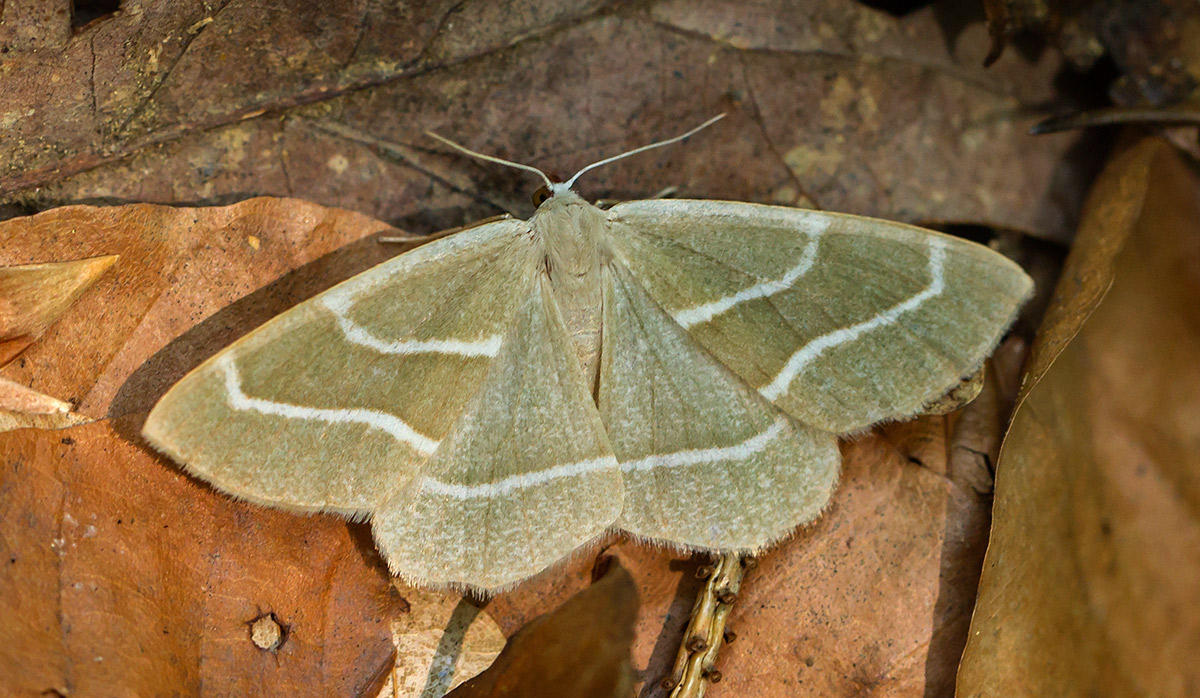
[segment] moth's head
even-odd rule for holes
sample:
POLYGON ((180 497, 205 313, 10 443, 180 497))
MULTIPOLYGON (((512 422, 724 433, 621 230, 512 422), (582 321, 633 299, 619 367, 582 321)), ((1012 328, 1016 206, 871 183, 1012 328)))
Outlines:
POLYGON ((551 181, 539 187, 532 195, 532 202, 535 207, 540 207, 551 199, 563 195, 572 190, 563 182, 555 181, 557 178, 550 176, 551 181))
POLYGON ((685 133, 672 138, 636 148, 590 164, 577 172, 565 182, 556 182, 543 171, 535 167, 475 152, 427 130, 427 135, 451 147, 475 158, 508 166, 538 174, 544 182, 544 186, 540 187, 533 196, 534 205, 540 207, 550 200, 578 197, 571 189, 582 174, 601 166, 652 149, 682 141, 723 118, 726 114, 722 113, 685 133))
POLYGON ((534 193, 532 199, 534 206, 539 208, 548 201, 555 199, 562 201, 573 197, 578 198, 578 195, 571 189, 571 185, 567 182, 558 182, 552 181, 538 188, 534 193))

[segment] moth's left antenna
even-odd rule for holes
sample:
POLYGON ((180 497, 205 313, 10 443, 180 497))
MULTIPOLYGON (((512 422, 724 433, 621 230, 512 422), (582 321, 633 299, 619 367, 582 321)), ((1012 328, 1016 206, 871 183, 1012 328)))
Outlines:
POLYGON ((548 187, 553 187, 554 184, 546 173, 537 168, 527 165, 480 153, 469 149, 445 138, 431 131, 425 131, 425 134, 448 146, 453 148, 465 154, 478 159, 503 165, 535 173, 540 176, 548 187))

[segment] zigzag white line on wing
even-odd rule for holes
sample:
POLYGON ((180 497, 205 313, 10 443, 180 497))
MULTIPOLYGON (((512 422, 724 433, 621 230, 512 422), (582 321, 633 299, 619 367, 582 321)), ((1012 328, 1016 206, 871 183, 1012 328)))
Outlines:
POLYGON ((673 317, 684 329, 705 322, 727 311, 736 305, 749 300, 770 296, 788 289, 799 279, 810 270, 815 261, 820 236, 824 229, 811 231, 811 238, 803 252, 799 263, 787 271, 781 279, 777 280, 762 282, 741 290, 736 293, 702 305, 676 312, 673 317))
POLYGON ((853 340, 868 331, 895 323, 905 313, 915 310, 928 300, 942 293, 945 285, 944 276, 945 242, 942 238, 932 237, 929 242, 930 249, 928 263, 930 282, 927 287, 908 299, 860 323, 828 333, 809 342, 792 355, 773 381, 759 390, 764 397, 773 401, 787 392, 792 382, 808 364, 828 349, 853 340))
POLYGON ((381 353, 397 355, 408 355, 424 353, 434 353, 451 354, 472 357, 479 356, 494 357, 498 354, 502 341, 502 335, 496 334, 484 340, 474 341, 465 341, 453 339, 418 340, 405 340, 387 341, 376 336, 360 325, 346 317, 344 312, 349 308, 344 300, 328 295, 322 299, 323 305, 333 313, 345 338, 350 342, 373 349, 381 353))
POLYGON ((362 408, 317 408, 250 397, 242 391, 239 373, 231 357, 227 355, 218 359, 218 366, 224 371, 225 385, 231 406, 236 410, 251 411, 293 419, 315 420, 333 424, 358 423, 386 432, 396 439, 405 442, 421 453, 432 454, 438 446, 439 442, 419 433, 401 419, 393 414, 362 408))
POLYGON ((463 485, 444 482, 428 476, 422 479, 422 489, 432 493, 459 499, 466 499, 504 495, 518 489, 546 483, 556 479, 576 476, 599 470, 619 467, 623 472, 646 471, 661 467, 669 468, 728 460, 743 460, 761 451, 780 434, 786 424, 786 417, 780 416, 770 427, 738 444, 726 447, 687 450, 664 454, 658 454, 620 464, 611 456, 564 464, 543 470, 511 476, 495 482, 475 485, 463 485))

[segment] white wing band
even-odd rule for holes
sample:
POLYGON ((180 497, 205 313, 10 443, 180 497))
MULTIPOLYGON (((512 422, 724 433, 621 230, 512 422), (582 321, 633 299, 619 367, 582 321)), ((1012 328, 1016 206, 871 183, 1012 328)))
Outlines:
POLYGON ((522 488, 546 483, 559 478, 572 477, 596 471, 619 467, 624 472, 645 471, 662 467, 670 468, 729 460, 744 460, 760 452, 781 433, 786 424, 787 417, 780 415, 770 427, 738 444, 727 447, 685 450, 671 453, 651 455, 644 458, 619 464, 615 457, 610 456, 560 465, 543 470, 514 475, 494 482, 471 485, 449 483, 427 476, 423 478, 421 487, 424 491, 458 499, 501 496, 522 488))
POLYGON ((828 349, 852 341, 868 331, 893 324, 904 314, 917 309, 928 300, 941 294, 945 285, 944 275, 945 241, 939 237, 932 237, 929 242, 928 266, 930 282, 923 290, 904 301, 860 323, 836 330, 812 340, 794 353, 788 360, 781 371, 770 384, 760 389, 760 393, 769 400, 773 401, 786 393, 795 379, 808 364, 828 349))
POLYGON ((362 408, 317 408, 250 397, 243 392, 238 372, 231 357, 226 354, 217 361, 224 373, 225 388, 229 396, 230 405, 237 411, 251 411, 293 419, 315 420, 333 424, 357 423, 386 432, 399 441, 405 442, 424 455, 432 454, 437 448, 439 443, 418 432, 397 416, 389 413, 362 408))
POLYGON ((803 252, 799 263, 787 271, 781 279, 763 282, 741 290, 736 293, 702 305, 680 311, 674 314, 674 319, 684 328, 706 322, 743 302, 774 295, 790 288, 813 267, 816 257, 820 235, 823 230, 811 232, 811 238, 803 252))
POLYGON ((474 341, 467 341, 452 339, 414 340, 402 340, 390 341, 379 338, 360 325, 350 319, 344 314, 347 309, 344 301, 332 295, 322 299, 323 305, 333 313, 345 338, 352 343, 370 348, 383 354, 404 355, 427 353, 451 354, 472 357, 479 356, 494 357, 498 354, 502 341, 502 335, 496 334, 484 340, 474 341))
POLYGON ((423 478, 421 488, 432 493, 460 499, 468 499, 480 497, 492 497, 507 494, 515 490, 546 483, 556 479, 577 476, 600 470, 618 468, 618 462, 613 455, 550 467, 544 470, 534 471, 508 477, 495 482, 472 485, 465 485, 449 483, 427 476, 423 478))
POLYGON ((738 444, 727 447, 685 450, 672 453, 651 455, 638 460, 623 463, 620 468, 625 472, 646 471, 662 467, 670 468, 729 460, 745 460, 760 452, 781 433, 786 423, 786 417, 780 415, 770 427, 738 444))

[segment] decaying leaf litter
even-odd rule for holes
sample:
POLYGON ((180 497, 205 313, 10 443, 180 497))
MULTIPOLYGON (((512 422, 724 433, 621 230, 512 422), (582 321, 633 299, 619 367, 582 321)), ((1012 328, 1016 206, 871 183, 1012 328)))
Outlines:
MULTIPOLYGON (((98 47, 97 67, 117 65, 112 42, 154 20, 174 29, 160 56, 89 111, 87 101, 15 122, 31 134, 9 159, 9 201, 39 208, 77 201, 232 202, 253 194, 287 194, 358 211, 422 234, 508 210, 528 214, 527 186, 512 175, 445 156, 419 139, 422 130, 478 135, 469 146, 556 169, 659 136, 674 123, 728 109, 735 136, 699 152, 694 145, 596 174, 592 196, 640 198, 673 184, 689 195, 808 205, 906 220, 981 223, 1049 240, 1068 240, 1093 168, 1080 144, 1097 136, 1059 135, 1031 146, 1022 130, 1040 115, 1019 108, 1053 100, 1057 58, 1047 51, 1034 64, 1010 49, 989 72, 976 68, 986 46, 983 24, 964 24, 950 48, 918 37, 943 36, 944 16, 925 9, 900 19, 855 6, 805 8, 806 15, 763 6, 659 3, 637 8, 577 7, 529 12, 434 8, 406 17, 433 39, 401 45, 380 40, 379 25, 367 17, 357 49, 345 48, 333 70, 319 60, 274 61, 271 82, 246 71, 248 53, 278 55, 280 45, 301 46, 318 59, 335 54, 350 26, 323 15, 270 24, 271 32, 302 34, 306 42, 238 42, 239 32, 262 31, 263 15, 231 5, 206 23, 196 8, 160 8, 135 22, 129 12, 97 23, 69 41, 57 66, 43 60, 11 62, 33 79, 71 73, 69 57, 98 47), (407 150, 406 157, 330 135, 321 122, 337 123, 407 150), (236 84, 270 89, 194 89, 237 62, 236 84), (379 52, 408 51, 388 65, 379 52), (588 144, 579 143, 579 123, 587 123, 588 144)), ((964 413, 891 427, 842 447, 847 469, 830 514, 753 570, 730 619, 739 639, 721 652, 724 680, 709 690, 788 694, 797 687, 835 695, 862 689, 947 694, 966 634, 988 521, 990 471, 1005 413, 1003 393, 1016 383, 1020 347, 1005 376, 964 413)), ((116 299, 132 277, 140 290, 118 325, 99 333, 86 306, 65 317, 2 375, 58 399, 78 398, 83 415, 115 418, 144 411, 181 372, 281 309, 397 251, 362 242, 338 254, 326 254, 369 231, 324 241, 322 222, 348 214, 300 206, 302 225, 271 222, 298 203, 283 201, 281 212, 190 230, 184 219, 168 234, 126 233, 147 260, 110 289, 116 299), (227 250, 238 256, 237 265, 216 264, 227 250), (187 258, 197 253, 212 255, 212 264, 187 258)), ((670 665, 695 593, 694 562, 618 540, 609 548, 626 558, 642 598, 633 654, 648 696, 670 665)), ((487 610, 508 633, 591 583, 591 558, 584 558, 491 603, 487 610)), ((125 251, 103 248, 114 230, 99 224, 92 235, 55 235, 65 254, 49 254, 42 238, 3 250, 5 265, 76 259, 125 251)), ((6 90, 5 112, 36 108, 37 97, 6 90)), ((212 669, 232 677, 247 668, 236 663, 212 669)), ((362 677, 383 669, 345 668, 362 677)))

